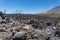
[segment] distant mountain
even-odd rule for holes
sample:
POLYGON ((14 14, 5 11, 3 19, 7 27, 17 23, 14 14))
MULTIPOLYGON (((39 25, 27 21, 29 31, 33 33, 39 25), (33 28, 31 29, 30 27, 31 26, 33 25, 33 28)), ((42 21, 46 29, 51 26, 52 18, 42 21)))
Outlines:
POLYGON ((54 14, 60 14, 60 6, 57 6, 55 7, 50 10, 49 9, 47 13, 54 14))

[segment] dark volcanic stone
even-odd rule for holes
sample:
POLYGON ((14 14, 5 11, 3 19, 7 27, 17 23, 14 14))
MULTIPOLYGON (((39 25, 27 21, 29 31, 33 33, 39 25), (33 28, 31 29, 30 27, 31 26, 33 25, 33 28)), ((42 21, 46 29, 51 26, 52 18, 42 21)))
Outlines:
POLYGON ((30 24, 37 24, 39 23, 35 20, 31 20, 27 23, 30 24))
POLYGON ((48 38, 44 38, 47 40, 51 39, 50 38, 49 36, 48 38))
POLYGON ((35 24, 32 25, 33 28, 41 29, 43 28, 39 25, 35 24))
POLYGON ((0 29, 0 32, 8 32, 6 30, 2 29, 0 29))
POLYGON ((24 36, 22 37, 16 37, 11 40, 26 40, 26 37, 24 36))
POLYGON ((13 31, 12 35, 13 37, 15 33, 13 31))
POLYGON ((55 36, 60 37, 60 31, 56 31, 55 34, 55 36))
POLYGON ((51 22, 47 22, 47 24, 46 22, 47 26, 51 26, 52 25, 51 22))

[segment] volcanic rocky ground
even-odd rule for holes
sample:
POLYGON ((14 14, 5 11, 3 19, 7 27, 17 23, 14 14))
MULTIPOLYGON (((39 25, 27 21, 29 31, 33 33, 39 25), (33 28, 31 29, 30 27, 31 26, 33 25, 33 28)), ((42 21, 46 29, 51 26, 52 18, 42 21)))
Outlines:
POLYGON ((38 18, 34 18, 23 20, 18 20, 20 21, 16 20, 12 19, 13 18, 9 18, 5 16, 4 16, 2 12, 0 12, 0 40, 60 40, 60 21, 59 20, 45 19, 41 18, 43 19, 38 18))

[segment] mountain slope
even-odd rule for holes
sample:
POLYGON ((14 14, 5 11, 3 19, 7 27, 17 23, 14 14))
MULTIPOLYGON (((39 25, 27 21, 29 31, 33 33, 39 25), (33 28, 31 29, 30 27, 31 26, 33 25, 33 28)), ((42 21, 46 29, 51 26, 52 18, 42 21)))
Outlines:
POLYGON ((57 6, 53 8, 46 13, 49 13, 60 14, 60 6, 57 6))

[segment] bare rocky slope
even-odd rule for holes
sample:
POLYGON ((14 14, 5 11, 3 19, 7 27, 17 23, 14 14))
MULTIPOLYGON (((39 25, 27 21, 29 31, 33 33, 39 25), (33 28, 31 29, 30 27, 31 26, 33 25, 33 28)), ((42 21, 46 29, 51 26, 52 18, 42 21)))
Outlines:
POLYGON ((57 6, 51 9, 46 13, 48 13, 53 14, 51 13, 56 14, 60 14, 60 6, 57 6))
POLYGON ((33 16, 29 17, 25 16, 25 18, 22 14, 23 17, 20 17, 19 21, 18 19, 14 20, 13 18, 10 18, 5 15, 1 12, 0 13, 0 40, 60 40, 60 21, 58 20, 54 20, 42 17, 42 18, 37 16, 33 16))

